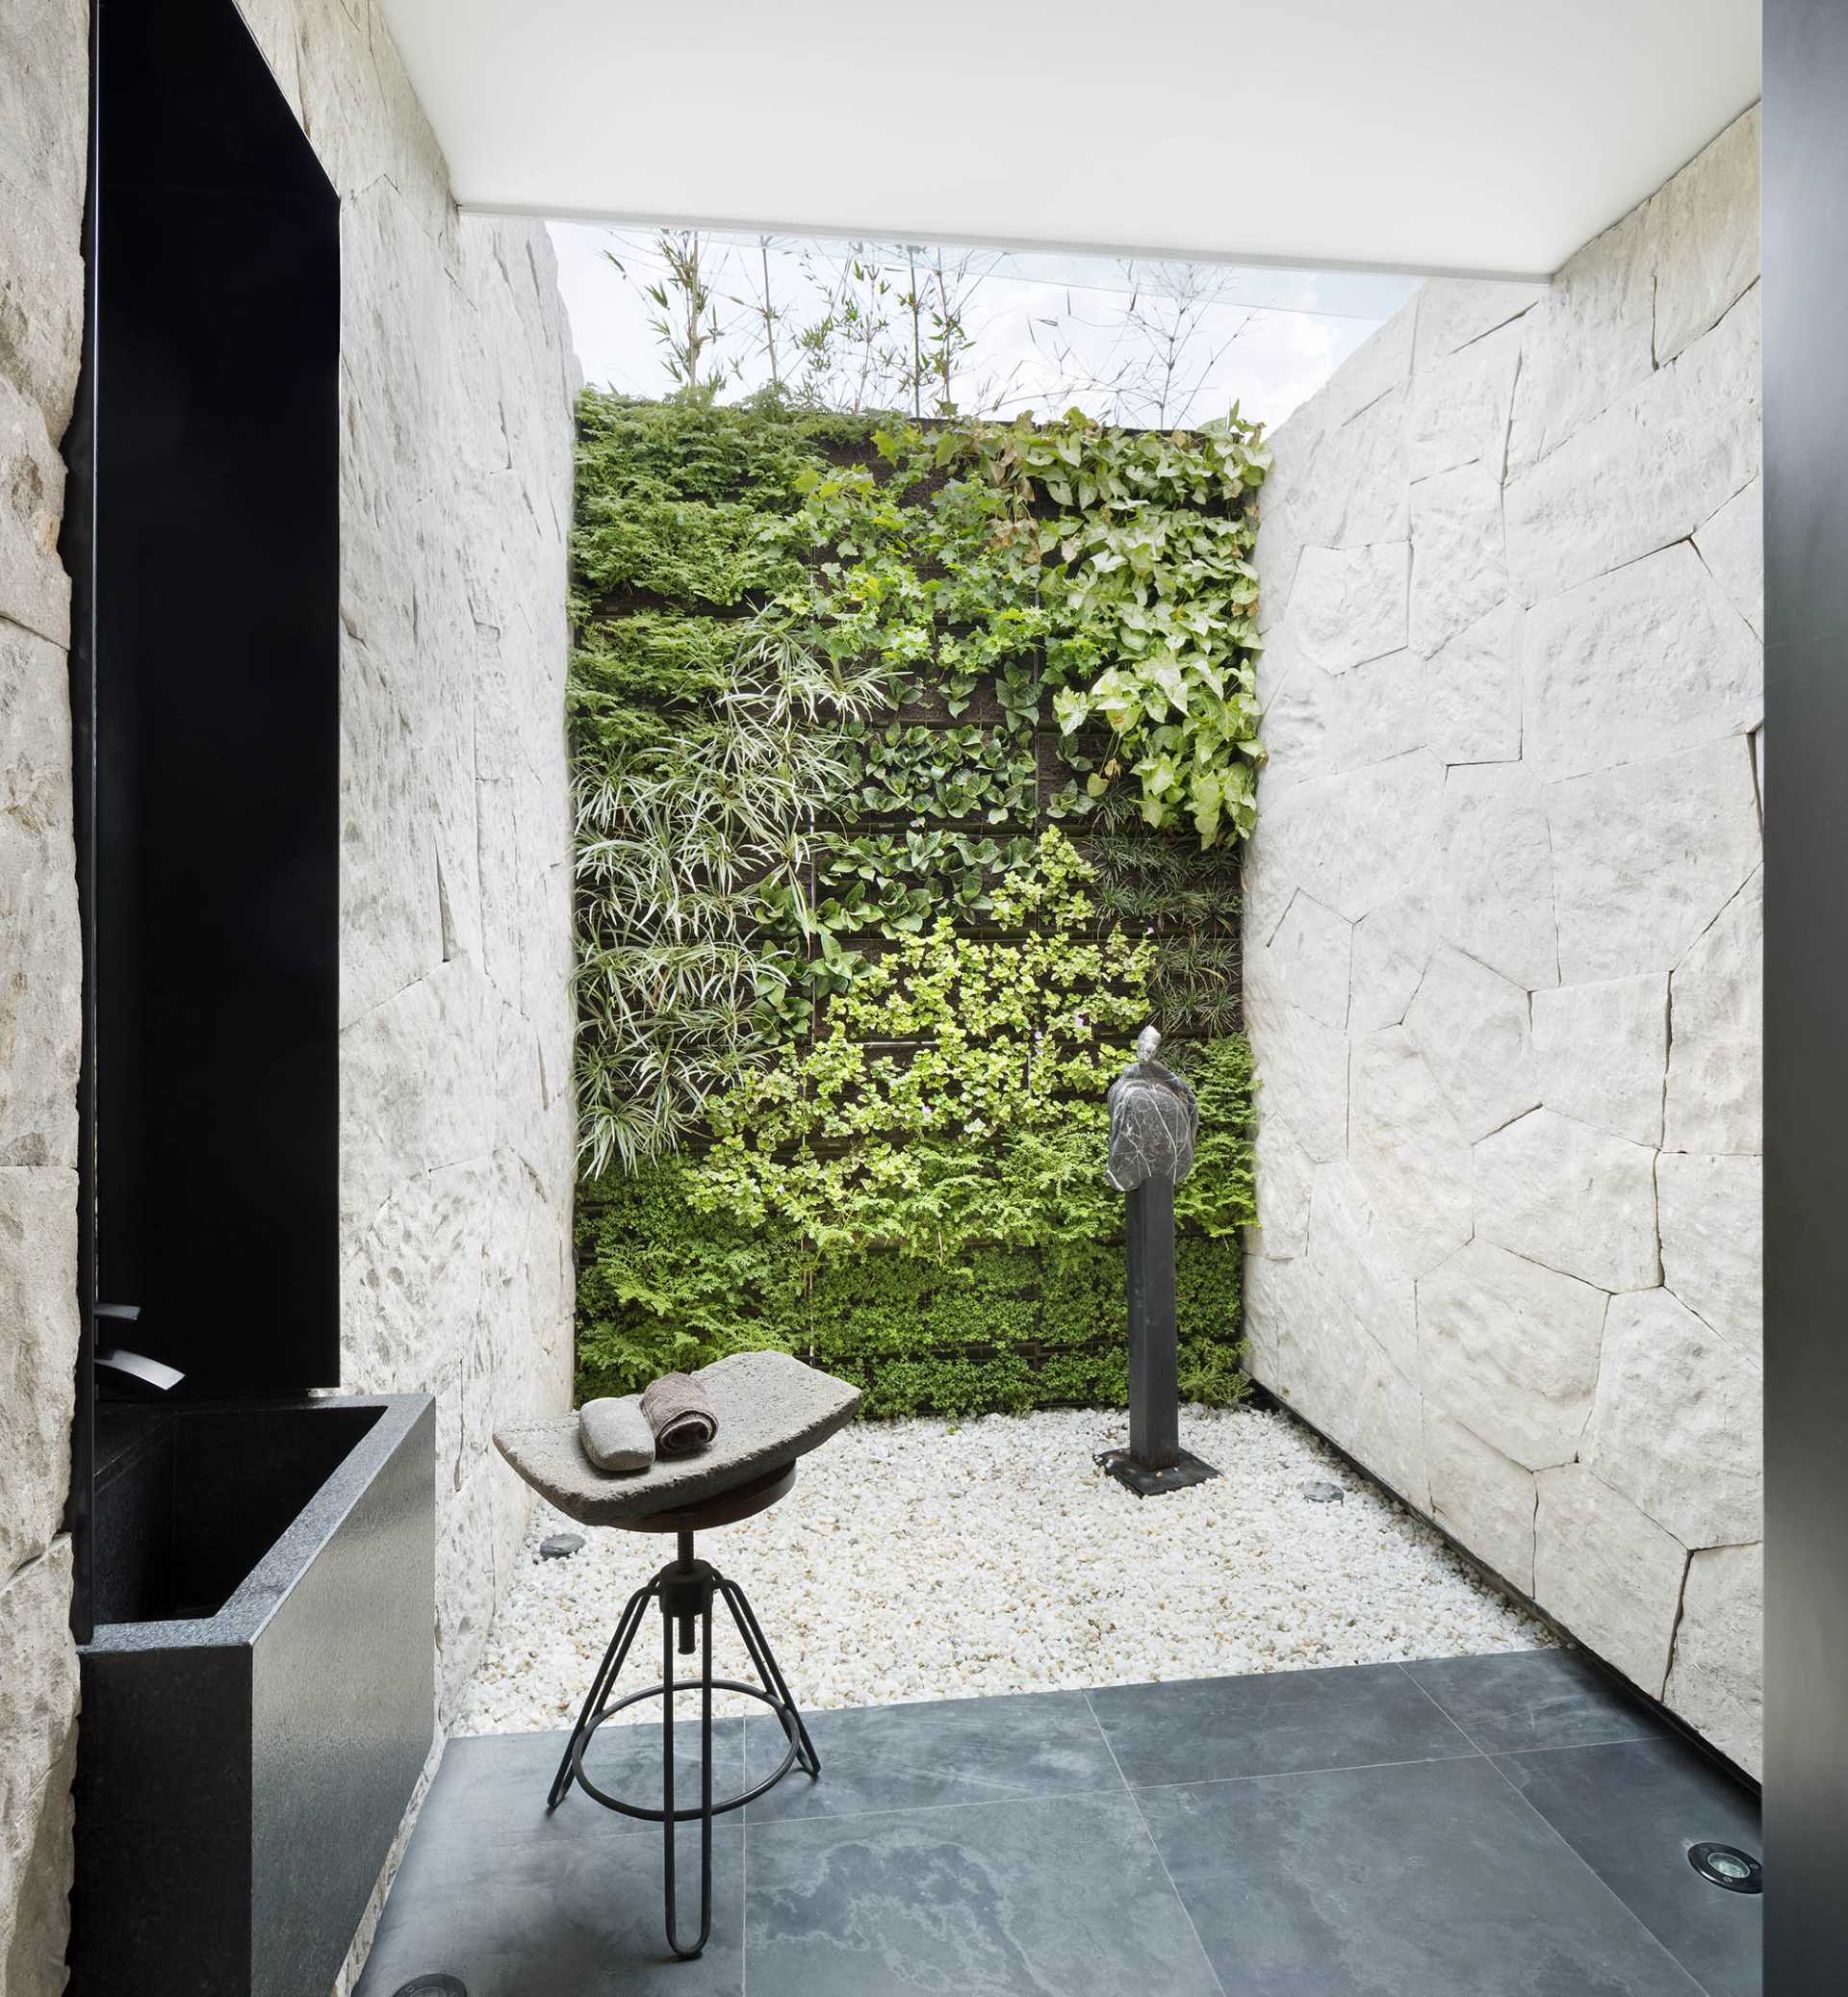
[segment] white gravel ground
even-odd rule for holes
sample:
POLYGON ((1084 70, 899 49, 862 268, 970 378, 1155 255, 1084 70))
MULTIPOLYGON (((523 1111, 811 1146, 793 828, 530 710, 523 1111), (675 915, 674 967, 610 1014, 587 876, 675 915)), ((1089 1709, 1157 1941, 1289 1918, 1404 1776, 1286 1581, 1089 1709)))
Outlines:
MULTIPOLYGON (((803 1462, 793 1493, 757 1518, 702 1536, 699 1552, 746 1586, 799 1703, 815 1708, 1534 1649, 1554 1641, 1542 1625, 1489 1588, 1428 1528, 1363 1482, 1292 1418, 1279 1412, 1183 1410, 1182 1442, 1221 1470, 1221 1478, 1181 1494, 1140 1500, 1092 1467, 1093 1453, 1127 1440, 1121 1414, 1069 1410, 956 1423, 934 1419, 856 1424, 803 1462), (1344 1502, 1313 1503, 1299 1489, 1313 1479, 1340 1485, 1344 1502)), ((567 1559, 539 1559, 539 1540, 575 1525, 539 1503, 519 1571, 454 1728, 464 1734, 569 1727, 628 1595, 672 1553, 671 1540, 586 1528, 584 1549, 567 1559)), ((651 1615, 623 1677, 628 1691, 659 1677, 660 1623, 651 1615)), ((721 1675, 749 1677, 742 1648, 721 1612, 713 1645, 721 1675)), ((658 1718, 651 1702, 624 1717, 658 1718)))

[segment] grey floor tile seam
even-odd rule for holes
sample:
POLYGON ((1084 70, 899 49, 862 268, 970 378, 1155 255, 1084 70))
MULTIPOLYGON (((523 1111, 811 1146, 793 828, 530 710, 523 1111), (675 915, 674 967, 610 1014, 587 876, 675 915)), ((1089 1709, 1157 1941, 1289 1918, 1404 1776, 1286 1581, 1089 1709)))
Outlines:
MULTIPOLYGON (((1489 1751, 1483 1750, 1485 1757, 1492 1760, 1530 1758, 1548 1754, 1566 1754, 1619 1746, 1673 1744, 1682 1749, 1690 1757, 1707 1763, 1707 1757, 1676 1733, 1624 1734, 1604 1739, 1572 1742, 1560 1745, 1489 1751)), ((1716 1764, 1712 1765, 1715 1773, 1724 1776, 1728 1772, 1716 1764)), ((1737 1785, 1742 1795, 1751 1795, 1743 1785, 1737 1785)))
POLYGON ((1097 1717, 1088 1690, 1083 1695, 1093 1723, 1102 1738, 1153 1855, 1191 1932, 1216 1988, 1225 1997, 1224 1986, 1211 1954, 1206 1948, 1185 1898, 1179 1891, 1145 1815, 1136 1789, 1129 1785, 1106 1730, 1097 1717))
POLYGON ((1126 1783, 1122 1790, 1099 1789, 1022 1792, 962 1801, 929 1804, 886 1804, 864 1809, 818 1812, 805 1815, 752 1819, 746 1809, 742 1827, 746 1831, 770 1832, 788 1826, 852 1822, 871 1817, 922 1817, 945 1812, 1000 1808, 1024 1805, 1106 1801, 1130 1793, 1126 1783))
MULTIPOLYGON (((871 1815, 925 1813, 937 1809, 979 1807, 997 1803, 1045 1801, 1081 1797, 1102 1797, 1127 1792, 1128 1786, 1086 1693, 1080 1690, 1075 1695, 1084 1700, 1088 1718, 1095 1728, 1116 1773, 1119 1787, 1116 1792, 1106 1787, 1043 1790, 1002 1782, 995 1779, 958 1774, 953 1779, 998 1790, 997 1796, 934 1804, 886 1804, 860 1810, 823 1811, 812 1817, 754 1816, 753 1805, 748 1803, 740 1813, 743 1824, 762 1829, 778 1823, 826 1819, 839 1821, 871 1815)), ((935 1780, 938 1772, 883 1762, 876 1764, 884 1771, 935 1780)), ((747 1728, 744 1744, 744 1786, 750 1788, 752 1780, 749 1748, 750 1734, 747 1728)), ((878 1707, 837 1709, 858 1712, 886 1710, 878 1707)), ((792 1768, 791 1777, 801 1772, 792 1768)))
MULTIPOLYGON (((1483 1752, 1465 1729, 1401 1662, 1399 1668, 1411 1683, 1450 1722, 1520 1802, 1524 1809, 1538 1819, 1551 1835, 1618 1906, 1631 1922, 1679 1968, 1705 1997, 1710 1997, 1707 1987, 1686 1963, 1660 1940, 1621 1895, 1608 1883, 1548 1818, 1540 1812, 1501 1766, 1497 1755, 1483 1752)), ((1574 1752, 1575 1748, 1516 1750, 1519 1754, 1574 1752)), ((1627 1745, 1635 1735, 1609 1742, 1578 1744, 1583 1747, 1627 1745)))
POLYGON ((1281 1782, 1325 1776, 1430 1765, 1440 1765, 1467 1759, 1492 1759, 1472 1748, 1454 1754, 1418 1757, 1390 1761, 1375 1761, 1277 1771, 1263 1771, 1245 1775, 1226 1777, 1193 1777, 1169 1782, 1131 1784, 1130 1795, 1137 1796, 1173 1789, 1201 1789, 1251 1782, 1281 1782))
MULTIPOLYGON (((998 1791, 995 1796, 973 1801, 1028 1801, 1042 1797, 1079 1795, 1108 1795, 1116 1793, 1106 1786, 1093 1789, 1038 1789, 959 1772, 952 1778, 943 1778, 938 1770, 915 1768, 884 1760, 877 1760, 872 1764, 880 1773, 913 1777, 924 1780, 950 1779, 998 1791)), ((889 1805, 881 1806, 886 1809, 922 1809, 958 1805, 889 1805)), ((866 1811, 828 1813, 835 1816, 874 1813, 866 1811)), ((1118 1767, 1119 1787, 1127 1788, 1118 1767)), ((766 1816, 761 1822, 783 1821, 766 1816)), ((748 1820, 751 1807, 747 1805, 746 1814, 748 1820)), ((747 1787, 750 1779, 747 1769, 747 1787)))
POLYGON ((1403 1660, 1395 1660, 1396 1667, 1402 1675, 1464 1740, 1474 1754, 1486 1759, 1491 1757, 1469 1731, 1413 1674, 1403 1660))
MULTIPOLYGON (((1414 1674, 1409 1663, 1403 1660, 1394 1660, 1404 1675, 1485 1758, 1493 1758, 1497 1753, 1517 1754, 1569 1752, 1575 1747, 1609 1746, 1666 1737, 1659 1732, 1630 1731, 1596 1741, 1567 1743, 1562 1747, 1498 1750, 1482 1748, 1463 1725, 1414 1674)), ((1415 1662, 1440 1662, 1449 1660, 1411 1660, 1415 1662)), ((1577 1654, 1569 1651, 1561 1651, 1565 1655, 1577 1654)), ((1527 1654, 1524 1653, 1488 1653, 1493 1654, 1527 1654)))
MULTIPOLYGON (((1497 1755, 1484 1755, 1496 1774, 1526 1809, 1538 1819, 1548 1831, 1664 1956, 1679 1969, 1704 1997, 1713 1997, 1708 1986, 1682 1959, 1661 1941, 1630 1905, 1545 1815, 1539 1811, 1500 1765, 1497 1755)), ((1568 1752, 1572 1750, 1536 1750, 1529 1753, 1568 1752)), ((1628 1745, 1627 1741, 1591 1745, 1628 1745)))

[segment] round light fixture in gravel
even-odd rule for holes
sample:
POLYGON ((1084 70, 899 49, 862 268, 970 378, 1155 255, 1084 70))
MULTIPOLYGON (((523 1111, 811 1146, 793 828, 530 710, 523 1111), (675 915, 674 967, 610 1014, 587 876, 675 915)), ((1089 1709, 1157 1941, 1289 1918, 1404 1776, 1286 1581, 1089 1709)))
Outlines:
POLYGON ((1688 1852, 1689 1862, 1704 1879, 1729 1891, 1749 1894, 1762 1892, 1762 1867, 1758 1859, 1732 1846, 1702 1841, 1691 1846, 1688 1852))
POLYGON ((460 1979, 446 1973, 429 1973, 416 1977, 399 1987, 393 1997, 470 1997, 467 1988, 460 1979))

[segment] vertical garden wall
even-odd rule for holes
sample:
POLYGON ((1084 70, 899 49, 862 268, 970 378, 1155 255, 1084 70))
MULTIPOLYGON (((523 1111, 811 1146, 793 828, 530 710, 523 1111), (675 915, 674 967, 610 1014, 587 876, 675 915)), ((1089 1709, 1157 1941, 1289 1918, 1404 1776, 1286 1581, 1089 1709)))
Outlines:
POLYGON ((1239 1228, 1252 1217, 1250 1067, 1240 1014, 1238 854, 1255 794, 1253 498, 1268 463, 1256 428, 1235 418, 1194 433, 1127 433, 1086 422, 909 425, 697 398, 632 404, 590 393, 580 405, 572 722, 578 818, 579 1387, 605 1392, 743 1346, 779 1345, 863 1382, 876 1412, 964 1411, 1123 1398, 1120 1202, 1101 1185, 1105 1088, 1150 1017, 1199 1088, 1206 1141, 1179 1202, 1183 1391, 1209 1399, 1240 1392, 1239 1228))

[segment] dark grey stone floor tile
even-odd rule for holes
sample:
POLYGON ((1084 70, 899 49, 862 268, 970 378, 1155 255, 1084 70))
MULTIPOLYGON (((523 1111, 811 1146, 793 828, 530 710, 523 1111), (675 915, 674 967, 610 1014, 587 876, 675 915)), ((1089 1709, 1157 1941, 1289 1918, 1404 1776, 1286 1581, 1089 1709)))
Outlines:
POLYGON ((1135 1792, 1227 1997, 1700 1997, 1698 1985, 1482 1757, 1181 1785, 1135 1792))
MULTIPOLYGON (((550 1816, 545 1798, 567 1737, 566 1733, 467 1736, 449 1742, 390 1895, 359 1997, 388 1997, 415 1975, 440 1969, 461 1978, 473 1997, 599 1997, 674 1991, 680 1997, 737 1997, 742 1987, 742 1822, 735 1814, 715 1826, 713 1939, 698 1964, 680 1964, 667 1950, 663 1924, 661 1830, 605 1809, 575 1788, 550 1816)), ((628 1799, 655 1805, 660 1793, 660 1738, 657 1725, 600 1728, 588 1760, 594 1779, 628 1799)), ((743 1785, 743 1721, 715 1722, 714 1779, 721 1797, 743 1785)), ((687 1927, 697 1930, 699 1838, 697 1826, 682 1826, 677 1838, 678 1899, 687 1927)), ((678 1804, 697 1802, 697 1730, 677 1736, 678 1804)))
MULTIPOLYGON (((476 1832, 479 1862, 457 1866, 453 1854, 415 1833, 385 1910, 357 1997, 389 1997, 416 1975, 442 1970, 459 1978, 473 1997, 742 1997, 743 1827, 735 1817, 715 1827, 712 1935, 703 1958, 680 1961, 668 1952, 663 1922, 660 1832, 654 1827, 625 1826, 629 1835, 611 1830, 626 1821, 587 1804, 581 1812, 563 1807, 543 1830, 500 1842, 476 1832)), ((678 1839, 678 1896, 688 1941, 697 1931, 699 1869, 698 1829, 682 1827, 678 1839)))
POLYGON ((1501 1654, 1422 1661, 1403 1667, 1482 1751, 1489 1754, 1569 1747, 1665 1736, 1670 1729, 1605 1673, 1576 1652, 1556 1648, 1501 1654))
POLYGON ((1475 1753, 1472 1744, 1395 1664, 1281 1672, 1269 1675, 1103 1688, 1087 1695, 1130 1786, 1435 1758, 1475 1753))
POLYGON ((1687 1848, 1696 1842, 1730 1842, 1757 1856, 1761 1853, 1758 1805, 1736 1782, 1677 1738, 1497 1757, 1496 1765, 1583 1859, 1714 1997, 1757 1997, 1761 1988, 1763 1897, 1731 1893, 1705 1881, 1687 1864, 1687 1848))
POLYGON ((1082 1997, 1092 1991, 1125 1990, 1162 1997, 1219 1997, 1218 1985, 1130 1797, 1118 1793, 748 1825, 747 1952, 750 1997, 895 1997, 920 1991, 946 1997, 1082 1997))
MULTIPOLYGON (((547 1824, 603 1819, 602 1834, 658 1833, 657 1828, 604 1809, 574 1784, 550 1820, 546 1808, 547 1795, 569 1735, 560 1732, 465 1736, 449 1741, 414 1835, 427 1845, 473 1849, 481 1846, 484 1830, 500 1839, 548 1835, 547 1824)), ((637 1726, 607 1725, 598 1730, 586 1754, 587 1771, 600 1787, 626 1800, 658 1807, 661 1792, 660 1730, 656 1720, 637 1726)), ((714 1722, 714 1799, 739 1793, 744 1784, 744 1720, 728 1717, 714 1722)), ((677 1703, 676 1807, 697 1806, 699 1793, 697 1705, 685 1711, 677 1703)))
MULTIPOLYGON (((747 1811, 752 1822, 1072 1793, 1123 1790, 1114 1757, 1082 1692, 1056 1692, 1007 1697, 942 1701, 806 1715, 823 1768, 815 1782, 797 1770, 747 1811)), ((768 1715, 745 1723, 750 1781, 761 1779, 785 1753, 785 1737, 777 1719, 768 1715)))

